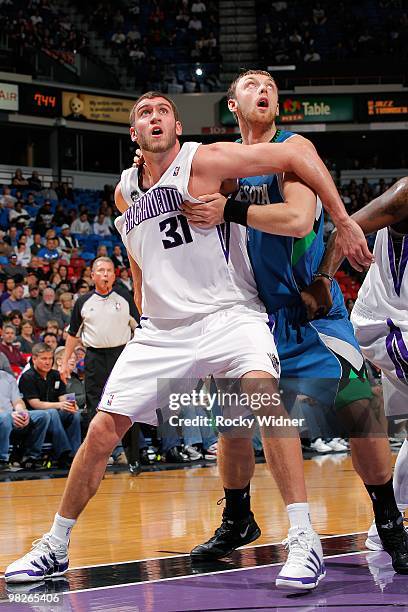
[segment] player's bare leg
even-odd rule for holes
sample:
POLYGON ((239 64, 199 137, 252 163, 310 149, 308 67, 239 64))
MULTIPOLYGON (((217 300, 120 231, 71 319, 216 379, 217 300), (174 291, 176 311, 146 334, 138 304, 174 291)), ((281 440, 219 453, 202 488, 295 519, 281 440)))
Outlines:
MULTIPOLYGON (((281 427, 260 427, 263 443, 264 451, 268 466, 277 483, 283 499, 287 507, 290 524, 289 534, 286 543, 289 551, 288 560, 280 572, 276 581, 276 586, 304 589, 314 588, 325 575, 323 556, 320 541, 310 524, 309 507, 307 503, 300 439, 297 430, 291 427, 285 428, 285 438, 281 427)), ((225 491, 226 505, 221 526, 210 540, 194 548, 191 553, 193 560, 202 560, 226 556, 239 546, 253 541, 260 533, 250 508, 249 482, 254 470, 254 456, 252 444, 252 430, 246 438, 239 436, 234 432, 220 436, 219 451, 219 469, 225 491)), ((258 416, 271 416, 289 418, 281 402, 275 399, 280 397, 277 382, 270 374, 259 371, 251 371, 242 378, 242 392, 249 396, 264 394, 271 398, 271 403, 255 411, 258 416)))
POLYGON ((68 568, 68 548, 71 531, 78 517, 92 497, 97 491, 106 469, 107 461, 113 449, 129 428, 132 423, 128 417, 111 413, 99 412, 91 422, 86 438, 77 453, 72 465, 59 509, 55 517, 51 530, 35 543, 32 550, 23 557, 10 565, 5 572, 6 582, 23 582, 38 581, 48 577, 64 575, 68 568))
POLYGON ((58 512, 60 516, 71 519, 77 519, 89 501, 97 491, 106 469, 107 462, 112 451, 132 424, 129 417, 117 414, 102 412, 98 412, 90 424, 86 438, 77 453, 71 467, 66 485, 58 512))
POLYGON ((367 399, 354 402, 346 406, 342 415, 350 433, 350 443, 353 465, 363 481, 372 501, 375 521, 375 525, 370 528, 368 540, 377 537, 382 548, 390 554, 394 571, 403 574, 408 574, 408 538, 403 527, 403 518, 396 502, 393 486, 391 463, 391 454, 387 432, 384 428, 382 419, 379 419, 374 408, 375 404, 370 405, 370 401, 367 399))

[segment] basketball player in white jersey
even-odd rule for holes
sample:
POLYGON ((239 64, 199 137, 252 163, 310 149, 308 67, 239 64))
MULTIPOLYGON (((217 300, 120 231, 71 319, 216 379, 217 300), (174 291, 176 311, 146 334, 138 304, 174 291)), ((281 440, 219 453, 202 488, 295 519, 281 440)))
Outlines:
MULTIPOLYGON (((34 581, 63 574, 68 570, 68 547, 71 530, 78 517, 98 488, 112 450, 134 421, 156 424, 156 409, 169 399, 157 389, 157 379, 189 379, 188 391, 194 389, 196 380, 210 374, 218 377, 241 378, 245 392, 275 392, 279 366, 276 350, 263 305, 260 301, 245 246, 245 229, 236 223, 207 230, 190 227, 179 211, 183 200, 196 201, 199 194, 219 191, 223 179, 283 171, 293 172, 312 188, 300 183, 301 199, 315 196, 314 189, 340 219, 345 210, 330 175, 311 145, 301 139, 292 144, 260 144, 246 147, 233 143, 217 143, 205 146, 193 142, 180 146, 177 137, 182 133, 177 111, 171 100, 156 91, 139 97, 131 113, 131 138, 139 143, 145 162, 142 171, 132 168, 124 172, 115 194, 115 201, 122 214, 115 222, 131 258, 142 315, 141 325, 119 358, 106 385, 97 414, 90 425, 86 439, 75 457, 62 500, 51 530, 38 541, 30 552, 7 568, 4 576, 8 582, 34 581)), ((305 490, 301 449, 298 436, 273 441, 263 430, 265 456, 272 443, 282 443, 282 456, 290 456, 289 478, 300 480, 300 490, 305 490)), ((358 258, 366 258, 368 249, 361 243, 359 226, 346 220, 343 225, 353 237, 349 248, 358 258)), ((319 566, 319 581, 325 574, 319 538, 314 534, 310 544, 319 566)))
MULTIPOLYGON (((375 262, 371 266, 360 289, 351 316, 355 334, 365 358, 381 369, 385 413, 387 417, 394 419, 408 418, 408 271, 406 270, 408 262, 408 176, 397 182, 385 192, 356 213, 352 217, 360 226, 366 235, 377 232, 374 249, 375 262)), ((408 507, 408 442, 406 438, 399 452, 395 465, 393 483, 395 498, 399 511, 403 514, 408 507)), ((342 260, 337 243, 335 231, 329 242, 320 271, 332 276, 337 270, 342 260)), ((369 530, 366 545, 370 550, 382 550, 382 545, 374 522, 369 530)))

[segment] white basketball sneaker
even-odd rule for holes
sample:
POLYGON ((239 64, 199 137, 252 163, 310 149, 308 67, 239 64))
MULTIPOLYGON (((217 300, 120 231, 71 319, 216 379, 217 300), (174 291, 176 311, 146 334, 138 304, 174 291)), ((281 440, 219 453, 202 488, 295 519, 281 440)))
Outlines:
POLYGON ((12 583, 41 581, 45 578, 49 578, 64 575, 68 569, 69 562, 68 555, 68 547, 63 544, 59 545, 55 545, 54 541, 51 541, 50 534, 46 533, 42 538, 34 541, 32 549, 24 556, 11 564, 7 567, 4 575, 6 582, 12 583))
POLYGON ((295 527, 289 529, 288 536, 283 543, 288 551, 288 557, 286 562, 279 573, 276 579, 276 587, 281 588, 307 590, 315 588, 326 574, 321 543, 319 537, 312 528, 295 527))

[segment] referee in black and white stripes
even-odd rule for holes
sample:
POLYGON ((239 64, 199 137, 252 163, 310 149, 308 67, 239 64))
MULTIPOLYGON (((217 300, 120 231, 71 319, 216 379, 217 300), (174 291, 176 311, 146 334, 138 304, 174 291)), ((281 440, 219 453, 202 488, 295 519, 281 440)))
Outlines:
POLYGON ((124 347, 131 337, 133 329, 137 327, 139 316, 132 295, 123 288, 113 288, 115 277, 114 265, 111 259, 107 257, 99 257, 94 262, 92 268, 92 278, 95 284, 94 290, 79 297, 74 306, 69 326, 65 352, 61 370, 61 378, 66 381, 68 374, 68 361, 80 339, 86 348, 85 365, 85 379, 86 404, 89 421, 94 416, 102 394, 103 389, 111 371, 124 347))

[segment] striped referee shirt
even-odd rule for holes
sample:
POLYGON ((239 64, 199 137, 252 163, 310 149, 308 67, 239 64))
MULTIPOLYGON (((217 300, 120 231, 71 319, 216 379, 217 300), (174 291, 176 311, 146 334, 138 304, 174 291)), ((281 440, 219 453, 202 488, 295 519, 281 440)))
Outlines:
POLYGON ((137 310, 130 294, 121 288, 114 287, 110 293, 105 295, 98 294, 95 290, 79 297, 74 306, 71 317, 68 332, 71 336, 80 337, 85 347, 102 348, 112 348, 126 344, 130 340, 132 330, 137 325, 135 319, 138 319, 137 310))

